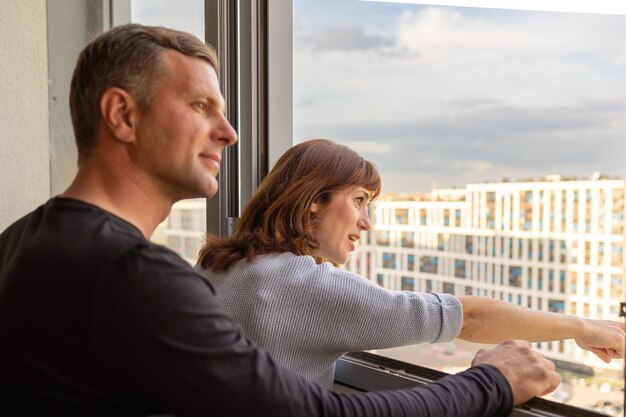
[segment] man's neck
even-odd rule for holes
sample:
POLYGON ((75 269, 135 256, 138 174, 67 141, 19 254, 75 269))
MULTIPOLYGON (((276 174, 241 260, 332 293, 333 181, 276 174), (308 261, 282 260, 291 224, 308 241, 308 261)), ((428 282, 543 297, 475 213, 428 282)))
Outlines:
POLYGON ((78 173, 70 187, 61 196, 80 200, 95 205, 127 221, 137 227, 148 240, 157 226, 166 218, 170 211, 173 202, 151 189, 151 185, 131 173, 116 169, 108 169, 94 160, 81 166, 78 173))

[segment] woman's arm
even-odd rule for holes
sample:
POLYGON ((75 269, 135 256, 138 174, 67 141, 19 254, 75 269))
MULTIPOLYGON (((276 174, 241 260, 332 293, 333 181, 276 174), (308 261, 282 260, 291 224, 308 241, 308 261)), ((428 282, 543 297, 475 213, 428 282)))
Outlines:
POLYGON ((574 339, 580 347, 591 351, 607 363, 614 358, 624 358, 624 325, 617 322, 585 319, 570 315, 534 310, 488 297, 468 296, 463 296, 459 298, 463 307, 463 323, 459 338, 469 341, 483 343, 498 343, 506 339, 522 339, 532 342, 574 339))

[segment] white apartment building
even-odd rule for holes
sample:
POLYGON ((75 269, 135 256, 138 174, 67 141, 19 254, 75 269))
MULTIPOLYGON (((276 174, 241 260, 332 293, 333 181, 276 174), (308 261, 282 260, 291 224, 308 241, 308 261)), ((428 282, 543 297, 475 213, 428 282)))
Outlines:
POLYGON ((173 207, 170 214, 166 220, 159 226, 153 235, 151 240, 156 243, 166 246, 177 253, 184 259, 192 265, 196 264, 199 251, 203 243, 204 236, 206 231, 206 199, 202 198, 178 201, 173 207))
MULTIPOLYGON (((597 175, 593 180, 564 180, 557 176, 550 176, 541 181, 471 184, 462 189, 434 190, 429 196, 418 201, 380 199, 371 205, 372 230, 362 237, 361 242, 346 268, 369 278, 388 289, 488 296, 537 309, 566 313, 594 319, 619 320, 619 307, 625 296, 625 230, 624 225, 626 180, 603 179, 597 175)), ((537 347, 550 358, 618 370, 622 363, 605 364, 592 354, 577 347, 573 341, 540 343, 537 347)))

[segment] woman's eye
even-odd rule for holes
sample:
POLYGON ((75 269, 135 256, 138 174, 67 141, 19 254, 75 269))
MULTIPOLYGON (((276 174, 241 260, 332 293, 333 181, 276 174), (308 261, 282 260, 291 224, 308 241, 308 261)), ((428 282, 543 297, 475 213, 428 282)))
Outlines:
POLYGON ((356 200, 357 203, 360 207, 363 204, 364 200, 364 198, 362 197, 357 197, 356 200))

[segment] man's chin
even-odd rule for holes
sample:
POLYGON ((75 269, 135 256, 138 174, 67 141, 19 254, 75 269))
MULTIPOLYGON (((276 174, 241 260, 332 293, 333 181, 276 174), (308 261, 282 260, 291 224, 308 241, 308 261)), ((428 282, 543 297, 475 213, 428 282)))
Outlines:
POLYGON ((216 186, 210 188, 198 189, 194 191, 188 192, 183 195, 179 195, 176 201, 191 199, 204 198, 211 198, 216 195, 218 191, 218 187, 216 186))
POLYGON ((217 193, 219 188, 219 184, 217 179, 211 176, 209 183, 205 183, 203 188, 198 190, 198 195, 193 198, 210 198, 214 197, 217 193))

